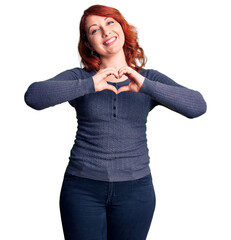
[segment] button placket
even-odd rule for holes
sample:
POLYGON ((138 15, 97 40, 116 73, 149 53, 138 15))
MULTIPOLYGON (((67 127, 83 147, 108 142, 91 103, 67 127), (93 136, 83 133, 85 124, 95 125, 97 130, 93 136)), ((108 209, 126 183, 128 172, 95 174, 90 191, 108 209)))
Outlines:
MULTIPOLYGON (((118 101, 117 96, 118 95, 114 96, 112 109, 112 113, 113 119, 116 119, 117 115, 116 111, 117 109, 117 99, 118 101)), ((117 87, 117 82, 116 84, 116 89, 117 87)))

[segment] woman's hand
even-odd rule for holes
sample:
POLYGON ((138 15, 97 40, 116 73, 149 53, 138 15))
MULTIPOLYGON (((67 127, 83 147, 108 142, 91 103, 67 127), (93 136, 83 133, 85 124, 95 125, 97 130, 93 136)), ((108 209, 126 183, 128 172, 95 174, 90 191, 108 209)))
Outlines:
POLYGON ((111 75, 114 75, 118 80, 118 75, 117 71, 113 68, 111 67, 107 67, 109 68, 101 69, 92 77, 94 82, 95 90, 96 91, 101 91, 107 89, 112 91, 116 94, 117 94, 117 90, 116 87, 111 85, 107 83, 106 78, 107 77, 111 75))
POLYGON ((143 84, 145 77, 144 77, 136 71, 130 67, 129 66, 125 66, 121 68, 120 68, 118 72, 119 79, 120 77, 121 79, 122 75, 126 75, 131 81, 130 82, 127 86, 123 86, 121 87, 117 90, 117 94, 121 93, 119 92, 128 91, 139 92, 139 91, 143 84))

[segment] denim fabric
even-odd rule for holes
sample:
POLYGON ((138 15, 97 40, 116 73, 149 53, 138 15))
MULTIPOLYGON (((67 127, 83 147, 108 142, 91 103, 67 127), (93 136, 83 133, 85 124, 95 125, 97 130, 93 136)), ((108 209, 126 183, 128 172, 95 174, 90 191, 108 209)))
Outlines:
POLYGON ((145 240, 149 231, 154 213, 156 202, 156 198, 151 173, 146 176, 139 179, 127 181, 113 182, 95 180, 76 176, 69 173, 65 172, 60 194, 59 204, 64 235, 66 240, 145 240))

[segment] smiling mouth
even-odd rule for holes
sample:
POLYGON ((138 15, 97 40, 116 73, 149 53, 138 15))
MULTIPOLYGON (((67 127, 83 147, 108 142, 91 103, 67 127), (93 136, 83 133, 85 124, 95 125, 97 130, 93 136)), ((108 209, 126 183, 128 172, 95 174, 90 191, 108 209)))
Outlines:
POLYGON ((102 43, 107 46, 112 44, 116 41, 117 37, 114 37, 112 38, 106 42, 102 43))

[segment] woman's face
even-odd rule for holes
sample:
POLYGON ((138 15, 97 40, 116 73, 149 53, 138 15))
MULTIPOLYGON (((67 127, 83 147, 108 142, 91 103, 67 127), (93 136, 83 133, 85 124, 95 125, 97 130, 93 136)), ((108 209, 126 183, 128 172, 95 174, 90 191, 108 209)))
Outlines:
POLYGON ((86 43, 87 46, 94 51, 95 51, 101 56, 109 56, 109 55, 118 53, 119 51, 123 51, 123 47, 125 40, 125 38, 123 30, 120 24, 114 19, 110 17, 104 17, 93 15, 91 15, 86 18, 86 24, 85 28, 87 35, 87 36, 89 43, 86 43))

